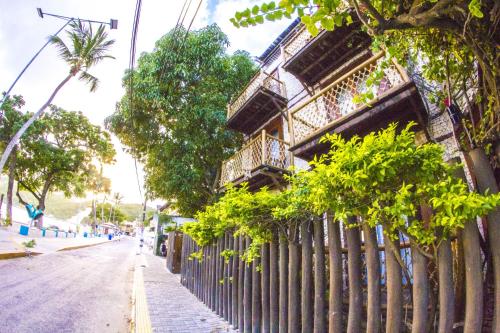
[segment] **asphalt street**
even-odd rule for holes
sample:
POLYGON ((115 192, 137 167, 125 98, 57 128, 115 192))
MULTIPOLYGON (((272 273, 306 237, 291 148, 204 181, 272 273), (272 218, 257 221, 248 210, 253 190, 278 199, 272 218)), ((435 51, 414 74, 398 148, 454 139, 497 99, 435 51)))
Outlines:
POLYGON ((76 250, 43 255, 31 258, 24 258, 0 261, 0 333, 47 332, 47 333, 70 332, 128 332, 129 319, 131 310, 130 304, 135 256, 135 244, 133 240, 122 239, 122 240, 76 250))

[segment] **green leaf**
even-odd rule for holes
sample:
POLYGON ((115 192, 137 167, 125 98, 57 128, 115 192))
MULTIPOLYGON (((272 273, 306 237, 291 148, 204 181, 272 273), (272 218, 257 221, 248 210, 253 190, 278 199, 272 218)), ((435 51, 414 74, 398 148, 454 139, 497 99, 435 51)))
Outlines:
POLYGON ((258 5, 255 5, 252 9, 252 13, 253 15, 257 15, 258 14, 260 9, 258 5))

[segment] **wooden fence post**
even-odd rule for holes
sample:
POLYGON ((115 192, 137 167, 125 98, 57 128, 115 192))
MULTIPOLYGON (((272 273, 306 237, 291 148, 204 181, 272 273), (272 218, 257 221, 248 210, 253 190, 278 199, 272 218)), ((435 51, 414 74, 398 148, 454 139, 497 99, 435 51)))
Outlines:
POLYGON ((280 234, 279 237, 279 299, 279 333, 287 333, 288 331, 288 288, 288 284, 289 276, 288 272, 289 266, 289 255, 288 242, 287 238, 285 234, 280 234))
POLYGON ((402 324, 402 308, 403 304, 402 283, 402 272, 401 267, 396 258, 394 251, 400 252, 399 236, 394 242, 384 233, 385 254, 386 262, 386 275, 387 297, 386 331, 386 333, 400 333, 402 324))
POLYGON ((255 258, 252 263, 252 333, 261 333, 262 317, 261 319, 262 311, 262 306, 261 283, 261 273, 259 272, 259 268, 260 262, 259 258, 255 258))
MULTIPOLYGON (((227 283, 228 287, 227 291, 228 305, 227 304, 228 310, 228 322, 233 325, 233 309, 232 305, 233 305, 232 289, 234 288, 233 279, 233 273, 234 275, 233 266, 234 256, 232 255, 229 257, 228 268, 227 283)), ((228 249, 232 252, 234 248, 233 243, 234 242, 233 238, 232 233, 228 233, 228 249)))
POLYGON ((365 255, 366 261, 368 286, 367 295, 368 293, 367 302, 367 326, 366 333, 379 333, 381 330, 381 322, 380 285, 381 281, 380 264, 380 260, 377 237, 376 230, 364 222, 362 226, 365 244, 365 255))
POLYGON ((342 319, 343 313, 342 309, 343 307, 342 301, 338 301, 343 299, 343 283, 342 260, 342 252, 340 228, 339 223, 334 221, 332 216, 328 213, 327 217, 328 221, 328 237, 329 259, 329 333, 339 333, 343 331, 342 319))
POLYGON ((313 297, 314 293, 312 259, 313 261, 312 244, 312 225, 311 221, 306 221, 301 224, 301 236, 302 250, 301 263, 302 267, 301 282, 301 305, 302 333, 308 333, 313 331, 314 303, 313 297))
POLYGON ((301 252, 299 241, 299 230, 298 226, 293 226, 290 228, 289 253, 289 280, 288 291, 289 295, 288 299, 289 303, 288 309, 288 329, 290 333, 299 333, 301 330, 301 295, 300 290, 301 252))
POLYGON ((412 241, 410 242, 411 248, 411 252, 413 271, 413 286, 412 290, 413 296, 413 307, 412 330, 413 333, 426 332, 429 318, 428 314, 429 298, 429 283, 427 275, 428 265, 426 257, 422 254, 418 248, 418 245, 412 241))
POLYGON ((219 238, 220 248, 218 257, 219 265, 219 278, 217 282, 218 287, 219 285, 218 294, 219 303, 218 306, 218 316, 223 317, 224 304, 223 293, 223 287, 224 287, 222 283, 220 283, 224 281, 224 259, 221 254, 224 249, 224 236, 223 236, 219 238))
POLYGON ((262 310, 262 332, 269 333, 270 329, 270 271, 269 252, 270 246, 268 242, 262 246, 261 255, 261 278, 262 310))
MULTIPOLYGON (((356 333, 361 331, 361 323, 363 318, 362 314, 363 309, 362 307, 363 303, 361 279, 361 244, 359 227, 352 227, 348 225, 346 229, 346 233, 348 253, 348 265, 349 297, 349 306, 348 317, 347 332, 352 333, 356 333)), ((351 217, 349 220, 349 224, 357 224, 356 217, 351 217)))
MULTIPOLYGON (((222 257, 223 263, 223 280, 222 278, 223 283, 222 287, 223 309, 222 314, 223 312, 223 318, 227 321, 229 317, 228 304, 228 287, 229 283, 228 278, 228 269, 229 267, 228 262, 225 257, 222 257)), ((223 241, 223 250, 227 250, 228 249, 229 241, 229 236, 227 232, 224 234, 223 241)))
POLYGON ((231 288, 232 294, 232 324, 235 328, 239 328, 238 307, 239 302, 238 301, 239 279, 239 237, 233 237, 233 247, 234 253, 233 259, 232 282, 232 290, 231 288))
POLYGON ((238 236, 239 248, 239 260, 238 264, 239 266, 238 271, 239 269, 238 294, 238 327, 240 332, 244 332, 244 285, 245 265, 243 261, 242 255, 244 250, 245 244, 242 236, 238 236))
POLYGON ((325 313, 326 307, 326 303, 325 299, 326 295, 325 262, 324 228, 324 222, 322 218, 320 221, 316 221, 313 226, 314 234, 314 255, 315 259, 314 268, 314 290, 315 294, 314 299, 314 333, 322 333, 327 331, 326 318, 325 313))
POLYGON ((270 270, 269 268, 270 280, 270 332, 275 333, 279 333, 279 251, 278 236, 277 232, 273 232, 273 236, 270 245, 270 270))
MULTIPOLYGON (((245 268, 244 281, 243 300, 244 306, 244 328, 243 332, 248 333, 252 332, 252 269, 251 265, 245 262, 244 264, 245 268)), ((250 239, 247 237, 245 240, 245 245, 246 243, 245 250, 250 246, 250 239)))

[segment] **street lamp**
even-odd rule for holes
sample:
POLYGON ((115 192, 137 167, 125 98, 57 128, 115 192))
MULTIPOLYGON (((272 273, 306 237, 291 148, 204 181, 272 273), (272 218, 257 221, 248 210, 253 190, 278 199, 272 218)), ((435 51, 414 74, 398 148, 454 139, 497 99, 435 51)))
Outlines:
MULTIPOLYGON (((50 38, 31 59, 19 74, 15 80, 11 85, 0 102, 0 122, 4 116, 1 109, 5 101, 8 97, 10 93, 20 78, 31 64, 43 50, 50 42, 50 38)), ((57 36, 66 26, 76 19, 72 17, 68 17, 60 15, 48 13, 44 13, 41 8, 37 8, 37 13, 39 17, 43 19, 45 15, 65 20, 65 24, 52 36, 57 36)), ((97 23, 102 24, 109 25, 110 29, 117 29, 118 25, 118 20, 111 18, 109 22, 105 22, 87 19, 78 19, 81 21, 92 23, 97 23)))

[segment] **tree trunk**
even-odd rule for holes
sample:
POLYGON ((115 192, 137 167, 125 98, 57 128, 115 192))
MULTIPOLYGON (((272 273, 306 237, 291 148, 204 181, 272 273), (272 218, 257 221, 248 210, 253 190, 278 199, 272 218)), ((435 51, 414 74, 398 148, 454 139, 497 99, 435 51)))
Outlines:
POLYGON ((315 294, 314 299, 314 333, 323 333, 327 331, 327 326, 325 313, 326 309, 326 289, 325 266, 325 256, 324 233, 324 228, 323 219, 322 219, 314 224, 314 255, 315 259, 314 268, 314 290, 315 294))
POLYGON ((252 263, 252 333, 261 333, 262 317, 262 305, 261 282, 261 273, 259 272, 259 268, 260 262, 259 258, 255 258, 252 263))
POLYGON ((413 310, 412 329, 412 333, 426 333, 428 321, 429 289, 429 283, 427 275, 427 259, 419 250, 412 240, 411 245, 411 251, 413 270, 413 310))
POLYGON ((453 266, 453 256, 451 246, 451 241, 449 239, 441 241, 437 250, 438 275, 439 291, 439 327, 438 332, 443 333, 451 333, 454 322, 454 311, 453 266))
POLYGON ((314 309, 314 301, 313 297, 314 293, 312 260, 313 260, 312 245, 312 223, 309 221, 301 223, 302 256, 302 270, 301 279, 302 277, 301 288, 302 292, 301 297, 302 333, 309 333, 313 331, 314 309))
POLYGON ((59 91, 74 75, 70 74, 62 81, 59 84, 56 88, 52 93, 49 98, 36 113, 33 114, 27 122, 22 125, 22 126, 11 139, 1 157, 0 162, 0 170, 4 170, 3 169, 7 160, 14 148, 18 143, 21 137, 32 124, 36 120, 42 115, 45 110, 52 102, 55 97, 59 91))
MULTIPOLYGON (((348 255, 349 302, 347 332, 352 333, 356 333, 361 331, 361 327, 363 308, 362 309, 363 303, 361 279, 361 248, 360 231, 358 227, 347 227, 346 232, 348 255)), ((356 223, 356 218, 349 218, 349 223, 356 223)))
POLYGON ((339 223, 333 221, 332 216, 328 216, 328 237, 329 259, 329 333, 338 333, 343 332, 342 317, 343 290, 342 259, 342 252, 340 228, 339 223))
MULTIPOLYGON (((252 332, 252 267, 249 263, 245 263, 244 286, 244 291, 243 289, 244 294, 243 298, 244 306, 244 333, 248 333, 252 332)), ((246 237, 246 250, 250 245, 250 239, 246 237)))
POLYGON ((381 330, 381 310, 380 287, 381 278, 380 267, 380 260, 377 237, 376 230, 365 223, 362 226, 365 242, 365 253, 367 272, 367 326, 366 333, 379 333, 381 330))
POLYGON ((272 240, 270 244, 270 332, 275 333, 279 332, 279 270, 279 252, 278 235, 274 231, 272 240))
POLYGON ((289 301, 288 297, 289 263, 289 254, 288 243, 286 235, 281 234, 279 241, 279 252, 280 250, 279 259, 279 333, 288 333, 288 306, 289 301))
POLYGON ((262 270, 261 279, 262 309, 262 331, 266 333, 270 332, 270 274, 269 249, 270 247, 268 243, 267 243, 262 246, 261 264, 262 270))
POLYGON ((402 269, 396 258, 396 253, 399 253, 399 236, 394 242, 390 240, 388 236, 384 233, 385 254, 386 260, 386 268, 387 304, 386 327, 386 333, 400 333, 402 325, 402 308, 403 304, 402 283, 402 269))
POLYGON ((9 174, 8 179, 7 196, 7 200, 6 207, 7 205, 6 219, 7 225, 12 224, 13 220, 12 214, 13 202, 14 184, 15 180, 15 168, 17 161, 17 145, 13 148, 13 153, 11 156, 9 164, 9 174))
POLYGON ((301 250, 299 242, 298 227, 291 227, 290 233, 289 250, 289 281, 288 291, 289 295, 288 299, 289 303, 288 318, 288 331, 291 333, 299 333, 301 330, 301 309, 300 276, 301 256, 300 254, 301 250))
MULTIPOLYGON (((487 224, 487 232, 489 245, 493 266, 495 289, 495 294, 494 299, 495 307, 492 331, 495 332, 500 332, 500 245, 500 208, 497 208, 488 215, 487 224)), ((474 173, 477 183, 478 191, 483 194, 487 191, 492 194, 498 193, 499 189, 488 158, 482 148, 476 148, 469 153, 473 165, 474 173)))

